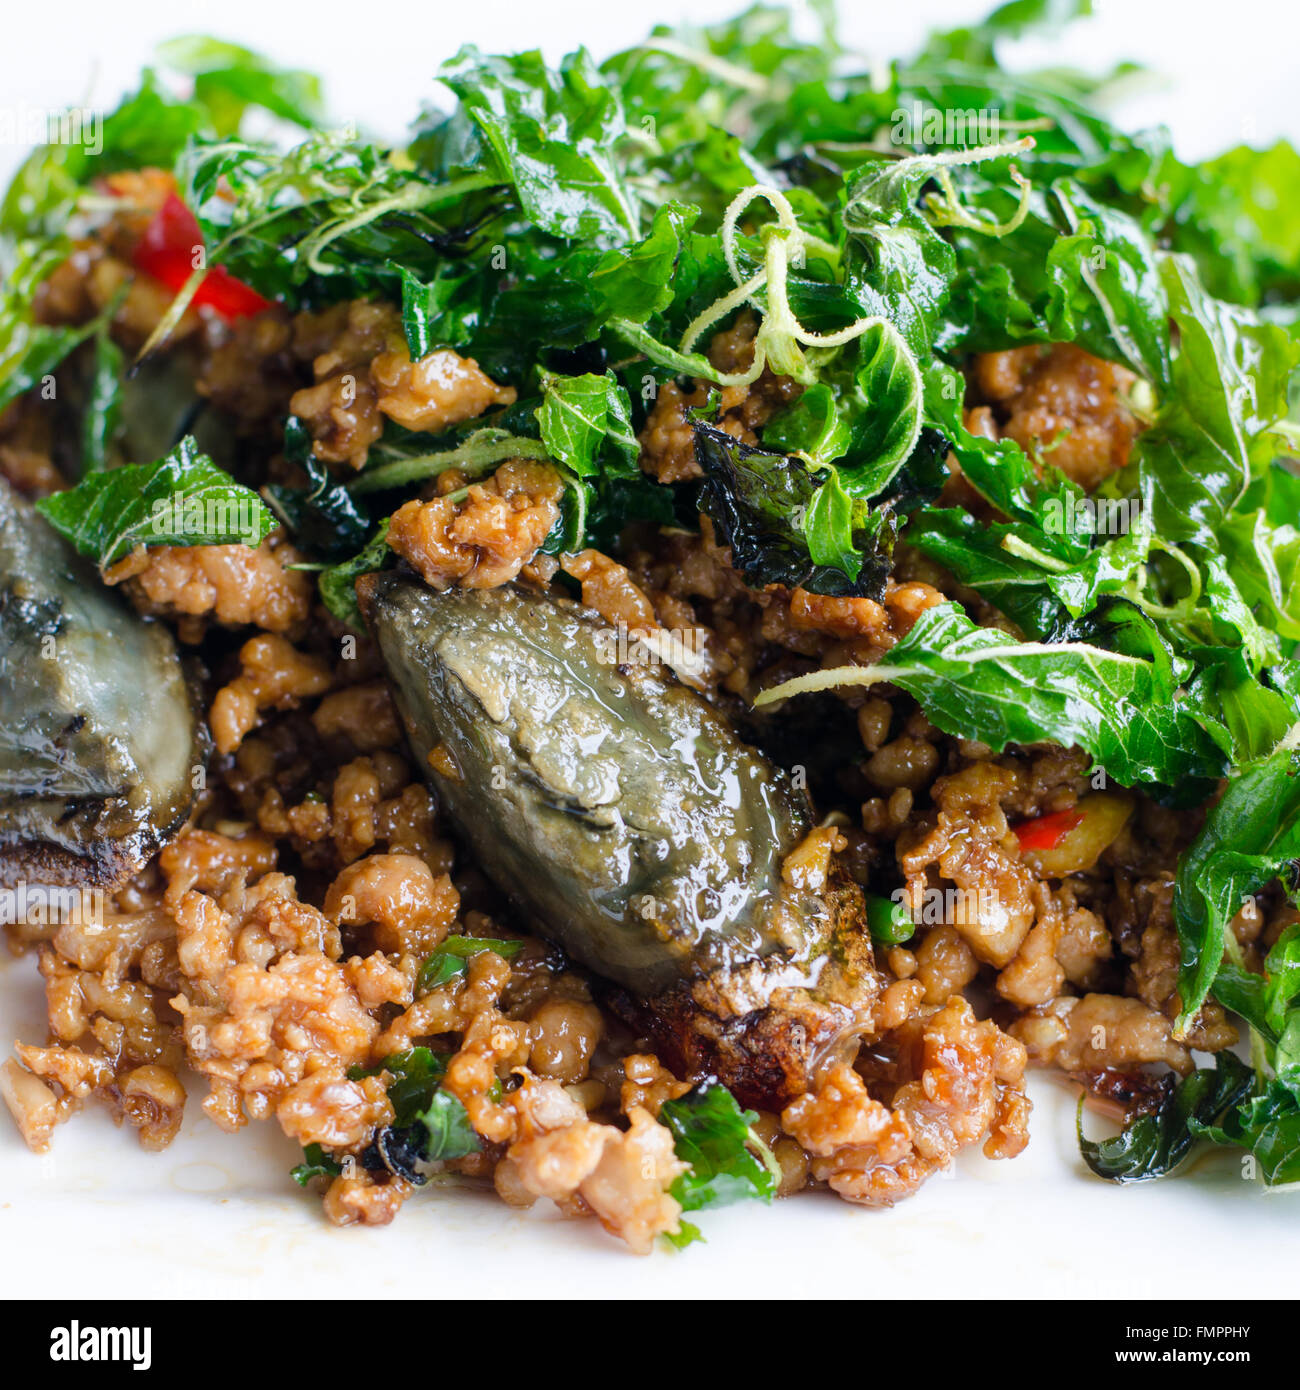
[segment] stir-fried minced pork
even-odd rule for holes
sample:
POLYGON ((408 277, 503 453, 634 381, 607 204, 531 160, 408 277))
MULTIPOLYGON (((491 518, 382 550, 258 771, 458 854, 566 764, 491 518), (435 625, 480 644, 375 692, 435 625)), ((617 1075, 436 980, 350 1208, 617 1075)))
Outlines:
POLYGON ((493 588, 514 579, 539 551, 559 516, 559 503, 565 484, 550 465, 521 458, 505 463, 482 483, 473 483, 428 501, 407 501, 392 517, 387 539, 390 547, 405 559, 436 589, 447 588, 454 584, 469 588, 493 588))
POLYGON ((434 432, 483 414, 490 406, 510 404, 515 398, 514 389, 493 383, 472 359, 465 359, 449 349, 438 349, 413 363, 402 334, 400 318, 389 306, 356 300, 313 319, 301 315, 295 326, 295 350, 300 357, 310 356, 315 383, 294 393, 289 409, 305 422, 313 436, 315 453, 323 460, 363 467, 370 448, 381 436, 385 417, 412 431, 434 432))
POLYGON ((292 568, 302 558, 279 530, 255 548, 239 545, 139 547, 105 574, 106 584, 125 583, 130 597, 141 613, 176 618, 178 631, 190 641, 202 636, 202 619, 210 615, 219 624, 232 627, 255 626, 277 634, 303 625, 310 610, 311 588, 307 574, 292 568))
MULTIPOLYGON (((8 927, 15 949, 36 951, 49 1005, 50 1035, 0 1066, 0 1093, 34 1149, 82 1104, 99 1099, 155 1149, 175 1136, 188 1084, 201 1077, 206 1115, 228 1131, 264 1118, 339 1161, 321 1187, 326 1215, 337 1224, 385 1224, 418 1193, 423 1175, 375 1160, 377 1138, 394 1123, 394 1059, 427 1047, 478 1148, 435 1165, 522 1207, 547 1200, 572 1217, 592 1217, 639 1253, 681 1228, 675 1182, 685 1168, 660 1112, 692 1089, 614 1013, 599 982, 530 935, 456 842, 411 756, 373 646, 313 610, 296 549, 278 532, 260 545, 137 550, 111 572, 139 608, 198 643, 212 625, 239 630, 207 685, 217 757, 192 824, 114 899, 103 931, 72 925, 8 927), (485 940, 447 975, 424 979, 423 964, 449 941, 485 940)), ((1185 1073, 1192 1047, 1223 1048, 1236 1036, 1218 1004, 1206 1004, 1185 1038, 1174 1038, 1179 961, 1170 903, 1173 863, 1195 824, 1134 796, 1076 865, 1051 873, 1021 848, 1014 827, 1040 814, 1086 808, 1094 794, 1086 757, 1059 747, 990 749, 937 731, 909 696, 879 685, 830 695, 822 711, 852 749, 816 789, 834 816, 785 860, 786 887, 815 893, 837 865, 873 893, 896 884, 918 927, 906 944, 877 944, 870 1032, 826 1060, 806 1092, 755 1119, 782 1196, 815 1186, 876 1207, 899 1200, 974 1144, 992 1159, 1015 1156, 1028 1140, 1027 1063, 1122 1078, 1157 1063, 1185 1073)), ((392 515, 387 544, 435 589, 558 584, 666 661, 668 637, 695 657, 683 676, 728 706, 803 669, 878 662, 952 587, 946 575, 902 547, 880 600, 745 583, 711 529, 635 528, 614 556, 592 548, 553 558, 540 552, 559 520, 564 480, 548 463, 516 457, 477 480, 451 469, 392 515)), ((361 466, 389 417, 411 430, 437 430, 513 399, 471 361, 445 350, 412 363, 393 307, 357 300, 291 318, 278 309, 205 339, 198 389, 248 433, 291 408, 324 464, 361 466)), ((1133 435, 1124 374, 1072 349, 1028 348, 976 359, 973 425, 1043 451, 1088 487, 1124 462, 1133 435)), ((686 408, 704 403, 703 386, 663 384, 640 436, 642 467, 666 483, 698 476, 686 408)), ((102 300, 101 267, 129 249, 130 226, 79 252, 46 292, 51 321, 79 321, 102 300)), ((722 427, 747 442, 800 388, 770 373, 721 393, 722 427)), ((37 492, 49 486, 47 446, 16 411, 0 427, 0 462, 37 492)), ((753 317, 713 337, 710 360, 730 372, 752 361, 753 317)), ((1282 930, 1280 914, 1234 924, 1242 950, 1255 953, 1282 930)))
POLYGON ((1043 456, 1089 492, 1126 463, 1139 425, 1124 396, 1136 380, 1132 373, 1114 364, 1101 361, 1074 345, 1033 346, 975 356, 974 382, 985 404, 973 425, 1014 440, 1032 456, 1043 456))

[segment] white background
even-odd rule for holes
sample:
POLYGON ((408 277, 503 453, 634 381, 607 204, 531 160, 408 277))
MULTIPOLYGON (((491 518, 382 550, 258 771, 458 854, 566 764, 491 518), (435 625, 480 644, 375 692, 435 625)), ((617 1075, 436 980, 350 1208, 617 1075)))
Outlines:
MULTIPOLYGON (((1119 1190, 1088 1177, 1075 1154, 1072 1095, 1046 1077, 1036 1077, 1032 1145, 1015 1162, 994 1164, 968 1154, 954 1180, 937 1180, 890 1213, 854 1210, 830 1198, 810 1197, 765 1210, 741 1206, 703 1218, 709 1244, 681 1254, 632 1259, 590 1223, 562 1223, 544 1208, 520 1217, 485 1195, 422 1193, 388 1230, 333 1230, 285 1177, 297 1148, 264 1124, 233 1138, 217 1134, 192 1104, 182 1138, 162 1156, 149 1156, 96 1109, 58 1132, 50 1155, 34 1158, 0 1116, 0 1295, 308 1296, 459 1295, 508 1298, 611 1296, 993 1297, 1294 1296, 1300 1289, 1295 1252, 1300 1209, 1293 1193, 1270 1195, 1242 1179, 1233 1155, 1213 1155, 1177 1181, 1119 1190)), ((582 42, 598 56, 633 42, 656 20, 725 17, 736 0, 655 0, 649 5, 489 0, 286 5, 260 0, 178 4, 175 0, 66 1, 6 6, 0 53, 0 106, 108 105, 131 83, 156 42, 178 32, 209 32, 265 50, 280 62, 324 73, 332 112, 396 136, 422 100, 434 96, 433 70, 465 40, 492 50, 540 45, 553 57, 582 42)), ((1096 0, 1097 18, 1075 27, 1060 47, 1017 46, 1011 56, 1102 69, 1122 56, 1144 60, 1169 78, 1126 108, 1136 121, 1167 121, 1187 156, 1203 156, 1245 139, 1261 144, 1300 131, 1295 80, 1300 22, 1296 5, 1255 0, 1096 0)), ((971 20, 985 8, 959 0, 845 4, 845 37, 878 57, 905 51, 930 24, 971 20)), ((42 1039, 45 1019, 33 960, 0 961, 0 1054, 11 1037, 42 1039)), ((15 162, 21 151, 0 148, 0 167, 15 162)))
MULTIPOLYGON (((434 97, 433 71, 465 41, 490 51, 541 47, 552 59, 583 43, 599 58, 639 40, 655 22, 708 21, 733 15, 746 0, 474 0, 316 0, 310 4, 265 0, 26 0, 5 6, 0 52, 0 103, 45 107, 110 104, 133 83, 157 42, 180 33, 206 32, 263 50, 282 64, 322 73, 332 111, 392 137, 400 133, 420 102, 434 97)), ((1150 91, 1128 107, 1137 123, 1166 122, 1178 132, 1180 150, 1197 159, 1245 139, 1263 143, 1300 129, 1296 87, 1300 10, 1291 0, 1094 0, 1096 16, 1071 28, 1063 43, 1025 42, 1005 50, 1015 61, 1068 61, 1087 70, 1104 70, 1120 58, 1138 59, 1168 77, 1172 85, 1150 91)), ((888 58, 905 53, 932 27, 968 23, 995 5, 990 0, 841 0, 843 37, 866 54, 888 58)))

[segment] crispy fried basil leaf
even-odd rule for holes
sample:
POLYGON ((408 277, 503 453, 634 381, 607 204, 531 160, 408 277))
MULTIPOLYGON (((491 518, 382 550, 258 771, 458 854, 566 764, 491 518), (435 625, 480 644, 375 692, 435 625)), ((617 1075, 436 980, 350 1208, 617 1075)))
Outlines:
POLYGON ((890 565, 880 542, 887 520, 881 512, 859 518, 832 470, 810 470, 799 458, 750 447, 712 426, 696 424, 696 454, 706 477, 701 506, 714 523, 720 541, 731 549, 733 563, 756 588, 774 582, 827 594, 881 597, 890 565))
POLYGON ((618 91, 604 80, 584 49, 566 56, 557 71, 549 68, 539 52, 502 56, 485 55, 470 44, 439 70, 439 78, 460 98, 462 112, 476 125, 484 146, 464 167, 488 169, 496 181, 512 185, 530 222, 557 237, 624 243, 635 238, 639 231, 637 204, 618 167, 614 151, 627 130, 618 91))
POLYGON ((950 475, 947 459, 952 447, 949 438, 939 429, 927 424, 922 427, 915 448, 891 482, 885 495, 874 502, 876 506, 888 506, 897 516, 902 517, 931 504, 939 497, 950 475))
POLYGON ((571 376, 543 373, 543 400, 536 413, 541 438, 551 456, 581 478, 588 478, 601 471, 610 476, 634 476, 639 446, 631 427, 628 394, 611 371, 602 375, 590 374, 571 376))
POLYGON ((319 1177, 335 1178, 342 1174, 342 1165, 317 1142, 303 1146, 303 1162, 290 1169, 290 1175, 296 1183, 304 1187, 313 1179, 319 1177))
POLYGON ((387 544, 389 518, 384 518, 370 541, 352 558, 330 566, 318 575, 318 588, 322 600, 332 615, 357 632, 365 632, 365 627, 356 598, 356 581, 362 575, 379 571, 394 557, 387 544))
POLYGON ((1198 1116, 1191 1117, 1190 1128, 1195 1136, 1249 1150, 1257 1161, 1265 1184, 1272 1186, 1300 1181, 1300 1065, 1290 1064, 1257 1089, 1257 1093, 1242 1101, 1216 1123, 1198 1116))
POLYGON ((1085 642, 1020 642, 1002 631, 977 627, 955 604, 945 603, 926 610, 908 634, 892 649, 878 676, 914 694, 932 721, 944 731, 985 742, 995 749, 1047 739, 1067 747, 1078 745, 1123 786, 1147 782, 1188 786, 1189 779, 1214 777, 1222 771, 1223 759, 1177 687, 1189 664, 1173 655, 1148 620, 1124 604, 1109 610, 1111 650, 1085 642))
POLYGON ((1130 1122, 1119 1136, 1105 1141, 1088 1141, 1079 1127, 1078 1138, 1081 1155, 1094 1174, 1120 1184, 1163 1177, 1172 1172, 1188 1156, 1196 1138, 1232 1110, 1250 1091, 1254 1074, 1230 1052, 1217 1053, 1215 1067, 1199 1069, 1180 1081, 1155 1114, 1143 1115, 1130 1122))
POLYGON ((137 545, 185 546, 231 544, 257 545, 275 528, 275 518, 256 493, 236 482, 198 450, 192 437, 187 437, 164 458, 153 464, 133 464, 90 474, 75 487, 37 501, 37 508, 51 525, 80 552, 106 569, 137 545))
POLYGON ((365 544, 372 531, 372 523, 346 487, 335 479, 312 451, 310 433, 297 417, 290 416, 286 421, 284 431, 284 451, 286 458, 302 467, 310 482, 305 489, 276 484, 267 485, 264 494, 275 512, 290 529, 299 548, 311 558, 336 564, 353 555, 365 544))
POLYGON ((683 1096, 663 1103, 658 1118, 673 1134, 675 1155, 691 1167, 675 1180, 670 1192, 687 1212, 755 1198, 769 1203, 775 1194, 778 1179, 770 1166, 753 1151, 758 1147, 752 1128, 759 1118, 755 1112, 741 1109, 728 1089, 711 1077, 683 1096))
POLYGON ((1231 777, 1221 799, 1211 811, 1196 839, 1179 860, 1173 905, 1182 947, 1180 991, 1184 1009, 1176 1025, 1181 1029, 1190 1022, 1214 986, 1223 957, 1227 924, 1238 912, 1246 898, 1286 871, 1300 855, 1300 753, 1286 742, 1281 747, 1231 777))

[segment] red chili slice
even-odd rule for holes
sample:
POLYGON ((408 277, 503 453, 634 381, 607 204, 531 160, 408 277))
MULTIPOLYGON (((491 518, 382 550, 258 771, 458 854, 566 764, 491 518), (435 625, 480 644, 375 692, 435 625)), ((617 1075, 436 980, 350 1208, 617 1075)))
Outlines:
POLYGON ((1076 810, 1068 810, 1044 815, 1024 821, 1012 827, 1018 839, 1022 851, 1050 850, 1056 848, 1068 833, 1081 824, 1084 818, 1083 812, 1076 810))
MULTIPOLYGON (((180 199, 172 193, 147 226, 133 254, 134 265, 175 291, 182 289, 195 269, 195 256, 203 248, 203 238, 197 220, 180 199)), ((209 307, 224 319, 231 320, 260 313, 271 306, 270 302, 219 265, 208 271, 192 300, 193 305, 209 307)))

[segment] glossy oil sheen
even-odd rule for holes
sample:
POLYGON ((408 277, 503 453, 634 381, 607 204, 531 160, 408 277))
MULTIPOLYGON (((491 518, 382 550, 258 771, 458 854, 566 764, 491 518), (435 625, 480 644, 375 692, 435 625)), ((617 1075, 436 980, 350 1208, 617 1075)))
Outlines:
POLYGON ((373 581, 367 610, 413 744, 439 797, 469 841, 485 872, 576 959, 645 996, 679 979, 779 950, 798 960, 816 948, 787 913, 776 912, 781 861, 809 829, 807 808, 783 774, 738 739, 725 720, 701 697, 651 668, 613 665, 598 622, 586 611, 521 588, 437 593, 416 581, 391 575, 373 581), (459 778, 431 772, 427 754, 439 746, 457 768, 459 778))

